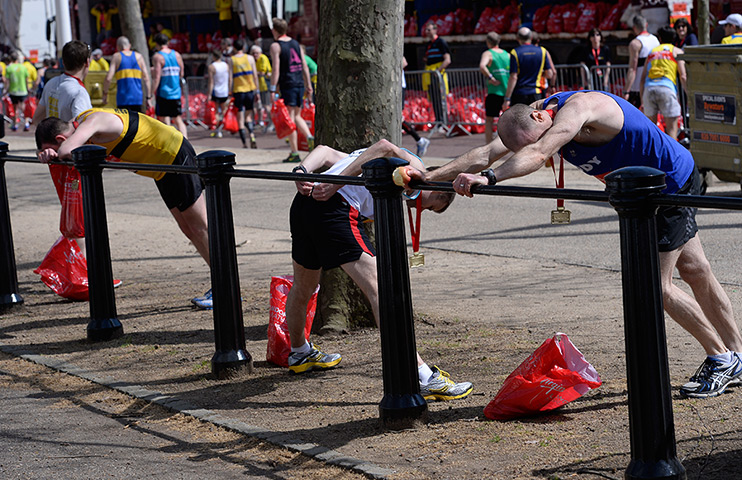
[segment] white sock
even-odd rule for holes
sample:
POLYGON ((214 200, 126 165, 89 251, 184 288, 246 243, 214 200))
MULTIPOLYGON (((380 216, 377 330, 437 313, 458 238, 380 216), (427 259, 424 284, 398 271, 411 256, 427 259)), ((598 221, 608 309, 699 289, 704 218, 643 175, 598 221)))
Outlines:
POLYGON ((723 365, 728 365, 732 363, 734 359, 733 355, 734 354, 730 351, 725 352, 725 353, 717 355, 709 355, 709 357, 719 362, 723 365))
POLYGON ((311 347, 307 341, 305 340, 304 344, 300 347, 296 348, 292 347, 291 349, 291 353, 296 353, 305 354, 310 352, 311 348, 311 347))
POLYGON ((424 386, 428 384, 431 377, 432 377, 433 373, 429 366, 426 363, 418 367, 418 373, 420 384, 424 386))

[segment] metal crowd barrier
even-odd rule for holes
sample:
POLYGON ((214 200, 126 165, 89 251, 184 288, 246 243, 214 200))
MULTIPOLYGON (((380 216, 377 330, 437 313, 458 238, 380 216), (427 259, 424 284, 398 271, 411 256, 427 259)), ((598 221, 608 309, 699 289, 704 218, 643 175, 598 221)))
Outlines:
MULTIPOLYGON (((402 189, 392 182, 394 168, 408 163, 397 158, 379 158, 364 164, 362 177, 236 170, 234 153, 224 151, 204 152, 197 157, 197 167, 149 165, 105 162, 105 148, 88 144, 73 150, 74 164, 81 174, 90 292, 91 325, 95 328, 94 341, 123 335, 123 328, 116 317, 102 178, 103 168, 198 173, 206 183, 206 193, 216 349, 212 362, 212 371, 221 378, 236 370, 252 369, 252 359, 246 350, 241 305, 229 181, 233 177, 364 185, 373 195, 378 253, 377 258, 384 395, 379 405, 380 419, 387 429, 407 428, 427 419, 427 403, 420 394, 415 357, 415 341, 402 195, 402 189)), ((656 211, 658 206, 686 206, 742 210, 742 200, 716 197, 660 194, 665 187, 665 173, 646 167, 627 167, 606 175, 606 192, 526 187, 475 186, 473 192, 478 194, 609 202, 619 215, 631 458, 624 475, 626 479, 685 478, 685 470, 677 456, 656 236, 656 211)), ((18 289, 4 169, 6 161, 36 161, 32 159, 8 155, 7 144, 0 142, 0 246, 0 307, 8 309, 22 302, 18 289)), ((453 191, 451 183, 411 184, 420 190, 453 191)))
POLYGON ((590 66, 590 73, 593 89, 598 90, 606 91, 615 95, 623 97, 628 91, 625 84, 629 66, 625 64, 619 65, 611 65, 610 67, 602 66, 590 66))
POLYGON ((183 105, 183 109, 185 112, 185 122, 187 126, 196 126, 208 129, 208 126, 198 116, 193 114, 191 110, 191 105, 196 95, 201 94, 205 95, 207 100, 210 99, 209 92, 206 91, 208 86, 208 79, 204 77, 199 77, 191 76, 184 79, 185 82, 183 90, 185 98, 185 105, 183 105))
POLYGON ((418 70, 420 71, 404 71, 406 85, 404 102, 410 108, 414 108, 416 114, 408 123, 415 125, 429 125, 432 133, 441 128, 445 129, 448 124, 448 111, 446 97, 448 93, 448 77, 436 71, 418 70))
POLYGON ((590 79, 589 71, 584 64, 564 64, 560 65, 555 65, 556 74, 556 78, 549 81, 549 87, 557 91, 572 91, 593 89, 590 79))

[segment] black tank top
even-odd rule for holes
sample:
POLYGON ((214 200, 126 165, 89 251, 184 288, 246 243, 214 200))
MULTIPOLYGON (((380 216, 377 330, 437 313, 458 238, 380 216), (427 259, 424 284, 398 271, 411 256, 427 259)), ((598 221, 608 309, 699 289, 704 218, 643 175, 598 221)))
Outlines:
POLYGON ((278 84, 281 89, 300 87, 304 85, 303 80, 300 44, 294 39, 287 41, 279 41, 281 49, 280 56, 280 75, 278 84))

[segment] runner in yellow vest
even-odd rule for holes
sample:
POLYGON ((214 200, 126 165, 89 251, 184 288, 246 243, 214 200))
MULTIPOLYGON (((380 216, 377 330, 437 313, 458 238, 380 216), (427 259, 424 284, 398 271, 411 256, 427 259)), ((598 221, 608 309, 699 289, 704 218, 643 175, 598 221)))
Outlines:
MULTIPOLYGON (((35 135, 39 159, 43 164, 55 159, 70 160, 72 150, 86 144, 100 145, 106 148, 106 153, 120 159, 124 162, 153 164, 194 166, 196 155, 190 143, 176 130, 144 114, 121 109, 106 109, 94 108, 81 113, 77 118, 77 122, 65 122, 55 117, 49 117, 38 125, 35 135)), ((209 263, 208 233, 205 201, 202 184, 198 175, 155 172, 136 172, 154 179, 161 196, 181 230, 192 243, 208 265, 209 263)), ((200 308, 212 308, 211 290, 202 297, 193 298, 192 302, 200 308)))

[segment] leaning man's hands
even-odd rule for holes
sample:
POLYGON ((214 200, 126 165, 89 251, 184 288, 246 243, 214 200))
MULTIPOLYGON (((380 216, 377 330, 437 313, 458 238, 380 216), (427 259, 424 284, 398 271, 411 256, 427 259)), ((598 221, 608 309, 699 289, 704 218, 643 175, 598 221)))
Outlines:
POLYGON ((58 158, 58 152, 50 148, 47 148, 37 153, 38 160, 42 163, 47 163, 58 158))
POLYGON ((453 182, 453 187, 457 194, 465 196, 473 197, 471 190, 472 186, 477 184, 488 185, 488 180, 484 176, 466 173, 460 173, 453 182))

